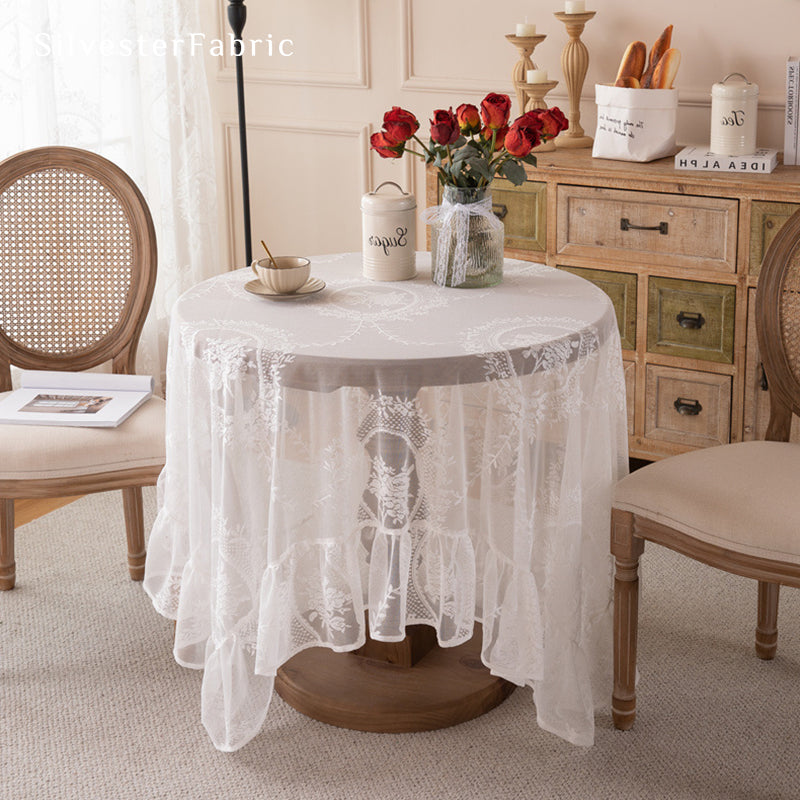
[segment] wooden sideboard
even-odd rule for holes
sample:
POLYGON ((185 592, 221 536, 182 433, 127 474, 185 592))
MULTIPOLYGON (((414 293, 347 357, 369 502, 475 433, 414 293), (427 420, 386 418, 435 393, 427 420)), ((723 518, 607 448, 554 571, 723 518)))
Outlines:
MULTIPOLYGON (((760 363, 754 323, 755 293, 763 254, 777 231, 800 205, 800 167, 778 167, 771 175, 675 171, 672 158, 644 164, 594 159, 588 149, 537 153, 538 167, 527 168, 528 180, 518 188, 500 178, 491 185, 494 211, 504 220, 507 256, 545 263, 583 276, 607 292, 615 304, 626 370, 630 456, 651 460, 700 447, 764 437, 769 413, 768 389, 760 363)), ((434 172, 427 175, 427 206, 439 203, 439 189, 434 172)))

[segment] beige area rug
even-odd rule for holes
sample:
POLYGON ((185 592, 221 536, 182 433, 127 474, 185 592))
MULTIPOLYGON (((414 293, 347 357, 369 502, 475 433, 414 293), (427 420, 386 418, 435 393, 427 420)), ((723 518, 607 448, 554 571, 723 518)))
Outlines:
MULTIPOLYGON (((632 732, 615 732, 608 716, 599 716, 595 747, 579 749, 537 729, 530 690, 517 690, 506 703, 480 719, 446 730, 421 734, 383 735, 340 730, 303 717, 276 697, 261 735, 235 754, 214 751, 200 722, 200 674, 177 666, 171 656, 172 624, 157 615, 140 586, 126 579, 121 498, 114 493, 85 498, 18 530, 18 588, 0 595, 0 797, 16 800, 186 798, 274 798, 282 800, 357 800, 570 798, 747 800, 800 797, 800 592, 783 590, 778 657, 768 664, 754 656, 755 584, 690 562, 653 546, 648 546, 641 628, 640 716, 632 732)), ((147 493, 147 521, 154 517, 154 493, 147 493)))

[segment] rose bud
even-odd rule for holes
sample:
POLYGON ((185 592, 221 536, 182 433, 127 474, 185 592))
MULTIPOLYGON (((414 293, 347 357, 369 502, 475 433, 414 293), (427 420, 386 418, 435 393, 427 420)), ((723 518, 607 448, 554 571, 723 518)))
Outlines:
POLYGON ((456 111, 456 117, 462 134, 466 136, 477 134, 481 129, 481 120, 478 108, 471 104, 461 104, 456 111))
POLYGON ((485 126, 495 130, 504 127, 508 122, 510 113, 511 103, 510 96, 496 93, 489 93, 481 103, 481 115, 485 126))
POLYGON ((542 139, 541 135, 543 127, 542 116, 543 110, 533 110, 516 119, 511 127, 516 127, 522 130, 527 138, 532 142, 534 147, 541 143, 542 139))
POLYGON ((384 123, 383 127, 387 139, 397 144, 409 140, 419 128, 419 122, 413 114, 399 107, 395 106, 384 115, 384 123))
POLYGON ((400 158, 403 154, 405 148, 404 141, 398 144, 387 138, 386 133, 382 131, 373 134, 370 138, 371 148, 375 150, 382 158, 400 158))
POLYGON ((535 145, 533 140, 528 134, 525 128, 513 124, 505 137, 505 148, 514 157, 522 158, 528 155, 535 145))
POLYGON ((460 134, 460 130, 458 122, 451 108, 448 110, 434 110, 434 119, 430 121, 431 125, 431 138, 436 144, 443 145, 448 145, 454 143, 458 138, 460 134))
POLYGON ((540 117, 542 124, 542 136, 547 139, 553 138, 563 131, 568 130, 568 121, 559 108, 552 108, 543 112, 540 117))

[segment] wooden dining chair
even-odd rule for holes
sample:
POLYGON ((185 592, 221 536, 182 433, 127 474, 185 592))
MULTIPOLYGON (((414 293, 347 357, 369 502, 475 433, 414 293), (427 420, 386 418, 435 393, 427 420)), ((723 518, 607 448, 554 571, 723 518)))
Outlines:
POLYGON ((771 660, 776 652, 779 585, 800 586, 800 445, 789 442, 792 415, 800 412, 800 210, 780 230, 767 251, 759 278, 756 301, 757 338, 770 393, 770 417, 765 441, 751 441, 717 446, 666 458, 631 473, 616 485, 612 504, 611 549, 615 558, 613 719, 616 728, 629 729, 634 723, 636 708, 635 686, 637 649, 639 561, 646 541, 658 543, 706 564, 759 581, 755 646, 758 657, 771 660))
MULTIPOLYGON (((145 200, 129 176, 108 160, 90 152, 66 147, 44 147, 22 152, 0 163, 0 393, 12 390, 11 365, 30 370, 84 370, 110 362, 113 373, 133 373, 137 346, 156 281, 157 253, 154 226, 145 200)), ((14 532, 14 499, 56 497, 122 489, 131 579, 143 579, 145 553, 141 486, 154 484, 164 464, 164 401, 154 396, 117 428, 64 427, 0 424, 0 590, 15 586, 14 532)))

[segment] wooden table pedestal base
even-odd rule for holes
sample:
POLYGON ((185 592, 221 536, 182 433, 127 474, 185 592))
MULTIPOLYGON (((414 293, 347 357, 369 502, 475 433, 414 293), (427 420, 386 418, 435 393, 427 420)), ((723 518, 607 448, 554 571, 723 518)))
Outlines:
POLYGON ((428 626, 409 626, 406 638, 400 643, 382 643, 369 639, 359 651, 338 654, 326 648, 310 648, 290 659, 278 672, 275 688, 284 701, 305 715, 335 726, 362 731, 396 733, 433 730, 458 724, 480 716, 503 702, 514 691, 514 684, 492 675, 480 660, 482 633, 479 626, 470 642, 453 648, 441 648, 436 644, 435 631, 428 626))

